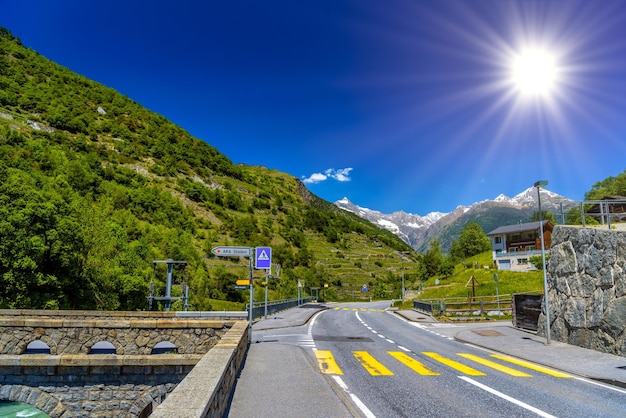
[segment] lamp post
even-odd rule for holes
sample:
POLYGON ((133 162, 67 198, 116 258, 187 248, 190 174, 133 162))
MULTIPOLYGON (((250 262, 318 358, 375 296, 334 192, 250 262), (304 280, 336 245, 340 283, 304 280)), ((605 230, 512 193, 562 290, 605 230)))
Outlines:
POLYGON ((404 303, 405 295, 405 280, 404 261, 404 257, 402 256, 401 255, 402 273, 402 288, 401 297, 402 303, 404 303))
POLYGON ((534 187, 537 188, 538 198, 540 229, 541 248, 542 266, 543 270, 544 290, 544 303, 546 315, 546 335, 547 345, 551 344, 550 322, 549 299, 546 268, 545 252, 542 211, 541 204, 540 189, 548 184, 548 180, 542 180, 534 183, 534 187))

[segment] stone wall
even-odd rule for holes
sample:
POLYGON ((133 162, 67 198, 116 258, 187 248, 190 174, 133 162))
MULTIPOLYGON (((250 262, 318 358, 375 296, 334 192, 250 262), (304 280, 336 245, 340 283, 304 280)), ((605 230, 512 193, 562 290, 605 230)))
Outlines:
POLYGON ((118 355, 149 355, 157 343, 168 341, 176 346, 178 354, 205 354, 233 324, 236 320, 214 320, 209 317, 174 316, 173 313, 157 312, 113 312, 0 310, 0 354, 23 354, 28 344, 33 341, 39 340, 49 345, 51 355, 64 354, 88 354, 91 347, 96 343, 102 341, 110 342, 115 348, 118 355))
MULTIPOLYGON (((599 351, 626 357, 626 232, 604 229, 557 226, 554 230, 549 262, 547 267, 551 326, 551 337, 555 340, 599 351)), ((539 320, 538 335, 546 336, 546 323, 543 311, 539 320)))

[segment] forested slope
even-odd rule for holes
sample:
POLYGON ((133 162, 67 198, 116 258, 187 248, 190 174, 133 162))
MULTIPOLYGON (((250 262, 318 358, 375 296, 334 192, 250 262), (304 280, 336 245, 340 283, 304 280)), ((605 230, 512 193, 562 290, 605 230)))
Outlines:
POLYGON ((392 292, 401 261, 396 252, 411 250, 399 238, 309 193, 302 183, 290 175, 266 168, 236 165, 210 145, 211 138, 196 139, 161 116, 110 89, 58 65, 27 48, 7 30, 0 28, 0 308, 146 309, 150 282, 156 278, 156 291, 163 295, 163 273, 154 271, 153 260, 171 259, 188 261, 187 270, 174 272, 178 283, 184 278, 189 286, 193 309, 210 309, 212 299, 243 301, 247 294, 231 289, 236 279, 246 277, 245 260, 211 257, 210 249, 217 245, 273 246, 273 262, 282 264, 280 278, 270 280, 272 297, 294 297, 298 279, 310 287, 329 285, 330 295, 345 295, 361 284, 379 282, 392 292))

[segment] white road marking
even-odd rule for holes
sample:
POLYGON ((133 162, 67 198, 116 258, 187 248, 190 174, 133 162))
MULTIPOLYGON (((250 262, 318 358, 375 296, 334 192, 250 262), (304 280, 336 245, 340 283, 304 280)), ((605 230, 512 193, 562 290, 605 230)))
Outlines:
POLYGON ((343 381, 340 376, 336 375, 331 375, 331 378, 335 380, 335 381, 348 395, 357 407, 363 413, 365 417, 370 418, 374 418, 376 417, 358 397, 358 396, 351 392, 347 386, 343 381))
POLYGON ((624 394, 626 394, 626 391, 617 387, 597 382, 580 377, 575 377, 575 379, 591 384, 598 386, 624 394))
POLYGON ((490 387, 476 381, 466 376, 457 376, 461 379, 475 386, 480 388, 501 398, 519 406, 528 410, 542 417, 549 418, 555 418, 554 416, 546 412, 532 406, 510 396, 496 390, 490 387))

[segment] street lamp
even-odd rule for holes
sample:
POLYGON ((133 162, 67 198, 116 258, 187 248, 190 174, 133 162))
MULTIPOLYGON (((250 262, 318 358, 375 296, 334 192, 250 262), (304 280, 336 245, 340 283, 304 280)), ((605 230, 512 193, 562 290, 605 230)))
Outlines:
POLYGON ((541 203, 540 193, 540 189, 548 184, 548 180, 542 180, 534 183, 534 187, 537 188, 538 197, 539 215, 540 227, 541 251, 543 272, 544 288, 544 302, 546 314, 546 333, 547 345, 551 344, 550 321, 549 300, 547 278, 546 268, 543 223, 541 203))
POLYGON ((402 256, 401 255, 402 273, 402 290, 401 295, 402 303, 404 303, 405 295, 405 281, 404 261, 404 257, 402 256))

